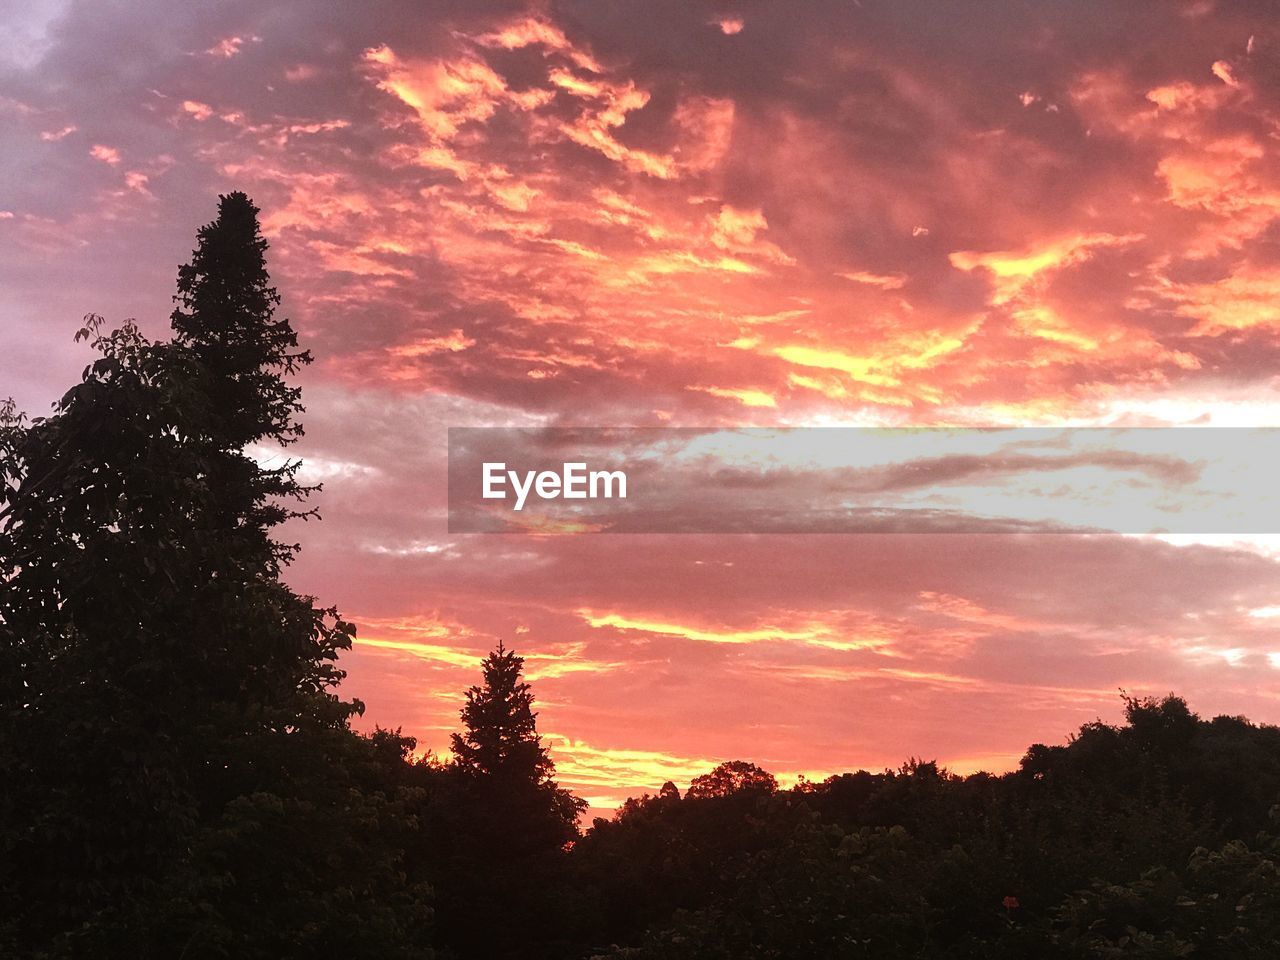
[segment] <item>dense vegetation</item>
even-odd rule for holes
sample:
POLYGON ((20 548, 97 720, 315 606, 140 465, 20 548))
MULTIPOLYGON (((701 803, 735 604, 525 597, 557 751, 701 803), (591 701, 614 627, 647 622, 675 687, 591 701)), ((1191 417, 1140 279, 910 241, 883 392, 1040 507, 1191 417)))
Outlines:
POLYGON ((280 576, 296 549, 272 537, 285 518, 307 515, 294 466, 266 470, 245 453, 249 444, 296 439, 301 395, 283 379, 310 359, 275 310, 255 208, 243 194, 230 194, 179 277, 173 340, 153 344, 131 326, 106 334, 95 319, 83 330, 99 355, 49 417, 27 422, 8 406, 0 420, 0 955, 8 957, 356 958, 1084 958, 1273 958, 1280 955, 1280 730, 1233 717, 1200 720, 1181 699, 1127 700, 1124 725, 1087 724, 1063 746, 1031 746, 1016 772, 960 777, 916 759, 896 771, 846 774, 782 791, 768 772, 737 760, 696 779, 684 796, 670 783, 580 833, 581 802, 557 786, 517 655, 501 646, 484 661, 482 683, 469 691, 448 764, 414 757, 414 740, 392 731, 360 736, 349 727, 361 704, 340 699, 338 657, 356 633, 336 612, 290 590, 280 576))

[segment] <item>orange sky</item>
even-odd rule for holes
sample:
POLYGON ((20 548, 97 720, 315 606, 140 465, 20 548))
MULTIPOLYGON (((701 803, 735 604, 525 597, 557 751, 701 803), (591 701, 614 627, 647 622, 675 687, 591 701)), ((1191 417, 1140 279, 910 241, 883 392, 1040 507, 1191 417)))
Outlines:
POLYGON ((400 726, 441 750, 482 654, 501 637, 525 655, 563 780, 599 807, 731 758, 751 759, 787 778, 932 756, 960 770, 1010 767, 1031 740, 1057 740, 1082 721, 1119 715, 1117 690, 1184 693, 1197 709, 1280 721, 1280 544, 1270 540, 978 536, 786 537, 713 536, 449 537, 444 526, 444 428, 463 425, 1274 424, 1280 316, 1280 39, 1269 3, 734 3, 451 3, 120 5, 42 0, 26 7, 0 49, 0 389, 39 414, 85 363, 70 335, 88 310, 164 333, 175 271, 221 190, 245 189, 260 205, 286 310, 319 360, 305 378, 307 475, 324 480, 323 523, 297 529, 305 551, 291 577, 361 625, 346 691, 367 701, 366 723, 400 726))

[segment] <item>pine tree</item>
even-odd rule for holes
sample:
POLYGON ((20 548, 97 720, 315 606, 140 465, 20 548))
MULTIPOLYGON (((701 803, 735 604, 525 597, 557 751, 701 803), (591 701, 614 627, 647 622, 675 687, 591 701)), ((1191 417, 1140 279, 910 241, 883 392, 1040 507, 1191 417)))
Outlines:
POLYGON ((355 704, 344 710, 322 692, 344 676, 333 664, 338 651, 350 645, 351 629, 330 610, 315 609, 312 598, 295 595, 278 577, 299 547, 274 541, 271 530, 286 519, 315 515, 294 507, 313 491, 297 482, 298 460, 269 470, 254 459, 247 447, 264 440, 286 445, 302 436, 300 390, 284 379, 312 361, 310 352, 297 350, 297 337, 288 319, 275 316, 280 296, 270 282, 257 208, 242 191, 220 196, 217 218, 199 229, 191 260, 179 268, 172 324, 175 335, 172 348, 188 362, 201 415, 188 441, 200 451, 207 507, 195 530, 223 548, 226 569, 208 569, 210 578, 242 586, 241 612, 258 611, 256 630, 213 642, 233 655, 227 669, 250 700, 269 711, 277 709, 284 724, 291 724, 300 710, 315 717, 317 708, 333 722, 342 723, 355 704))
POLYGON ((524 660, 500 644, 482 663, 483 685, 470 687, 466 695, 466 704, 460 715, 466 732, 452 734, 452 749, 457 767, 468 775, 497 777, 507 781, 521 781, 531 784, 544 784, 554 772, 554 765, 536 730, 536 713, 532 710, 533 698, 530 685, 521 679, 524 660))
POLYGON ((210 453, 208 482, 216 507, 210 518, 221 527, 258 535, 251 545, 258 550, 266 548, 275 562, 287 563, 297 546, 271 542, 268 531, 286 519, 315 515, 293 507, 313 491, 297 482, 298 461, 287 461, 275 469, 264 469, 245 449, 263 440, 288 445, 302 436, 300 390, 283 379, 313 361, 309 352, 297 349, 297 337, 288 319, 275 316, 281 297, 271 284, 265 261, 267 242, 261 235, 257 207, 240 191, 220 197, 217 218, 198 230, 198 244, 189 262, 179 269, 172 323, 176 345, 193 359, 204 404, 200 438, 210 453))
POLYGON ((452 737, 453 764, 458 794, 441 837, 442 857, 439 874, 432 878, 439 906, 438 925, 442 942, 462 955, 526 959, 553 955, 532 950, 530 944, 550 944, 562 930, 568 896, 565 886, 565 845, 579 837, 577 819, 587 805, 554 782, 554 765, 538 734, 530 685, 521 678, 524 660, 501 644, 483 661, 483 683, 469 689, 461 715, 464 731, 452 737), (502 904, 503 921, 493 922, 493 904, 502 904))
POLYGON ((300 410, 300 388, 288 385, 281 375, 292 374, 313 360, 309 352, 297 350, 297 337, 288 320, 274 316, 280 299, 265 267, 266 240, 261 236, 257 208, 242 191, 220 197, 217 219, 198 230, 198 244, 189 263, 180 267, 172 321, 176 342, 190 349, 208 372, 212 397, 211 411, 221 439, 229 449, 237 449, 266 437, 288 444, 303 432, 293 418, 300 410))
POLYGON ((49 417, 25 423, 7 408, 0 412, 0 801, 0 952, 6 955, 173 956, 425 955, 415 946, 426 909, 381 837, 393 808, 381 788, 366 794, 352 781, 369 752, 346 724, 359 705, 336 697, 337 654, 350 646, 354 628, 289 587, 279 576, 292 551, 272 541, 271 530, 292 512, 278 500, 306 495, 291 467, 264 471, 243 449, 263 437, 285 442, 297 436, 298 393, 282 377, 307 357, 294 352, 292 329, 274 316, 254 207, 242 194, 231 194, 182 273, 175 343, 151 343, 131 325, 107 334, 96 317, 79 333, 99 354, 49 417))

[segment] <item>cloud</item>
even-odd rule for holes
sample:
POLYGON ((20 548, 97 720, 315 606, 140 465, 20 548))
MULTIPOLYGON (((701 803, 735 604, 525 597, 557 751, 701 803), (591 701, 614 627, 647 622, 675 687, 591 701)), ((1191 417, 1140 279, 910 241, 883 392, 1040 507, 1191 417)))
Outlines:
POLYGON ((91 147, 89 153, 93 158, 109 165, 115 165, 119 163, 121 159, 119 151, 115 148, 100 144, 96 144, 91 147))

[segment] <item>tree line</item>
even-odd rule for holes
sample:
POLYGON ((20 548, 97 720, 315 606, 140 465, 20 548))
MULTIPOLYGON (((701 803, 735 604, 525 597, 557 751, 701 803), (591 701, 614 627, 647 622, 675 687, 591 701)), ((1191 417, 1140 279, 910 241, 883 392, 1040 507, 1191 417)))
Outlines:
POLYGON ((1229 716, 1201 719, 1180 698, 1126 699, 1124 724, 1087 723, 1062 746, 1032 745, 1014 772, 961 777, 917 759, 893 771, 847 773, 781 790, 773 775, 746 761, 725 762, 681 791, 671 783, 582 828, 585 803, 557 784, 519 656, 499 644, 468 693, 447 763, 427 754, 398 730, 359 734, 350 725, 364 706, 341 696, 339 659, 356 634, 336 610, 288 588, 281 575, 297 550, 274 533, 285 520, 313 516, 295 462, 268 469, 245 452, 262 440, 288 444, 300 437, 301 392, 286 379, 308 362, 270 284, 256 206, 241 192, 224 196, 178 279, 170 340, 151 342, 129 323, 114 332, 93 316, 79 333, 96 356, 49 416, 28 421, 7 403, 0 416, 0 956, 18 958, 633 958, 1273 958, 1280 955, 1280 729, 1229 716))

